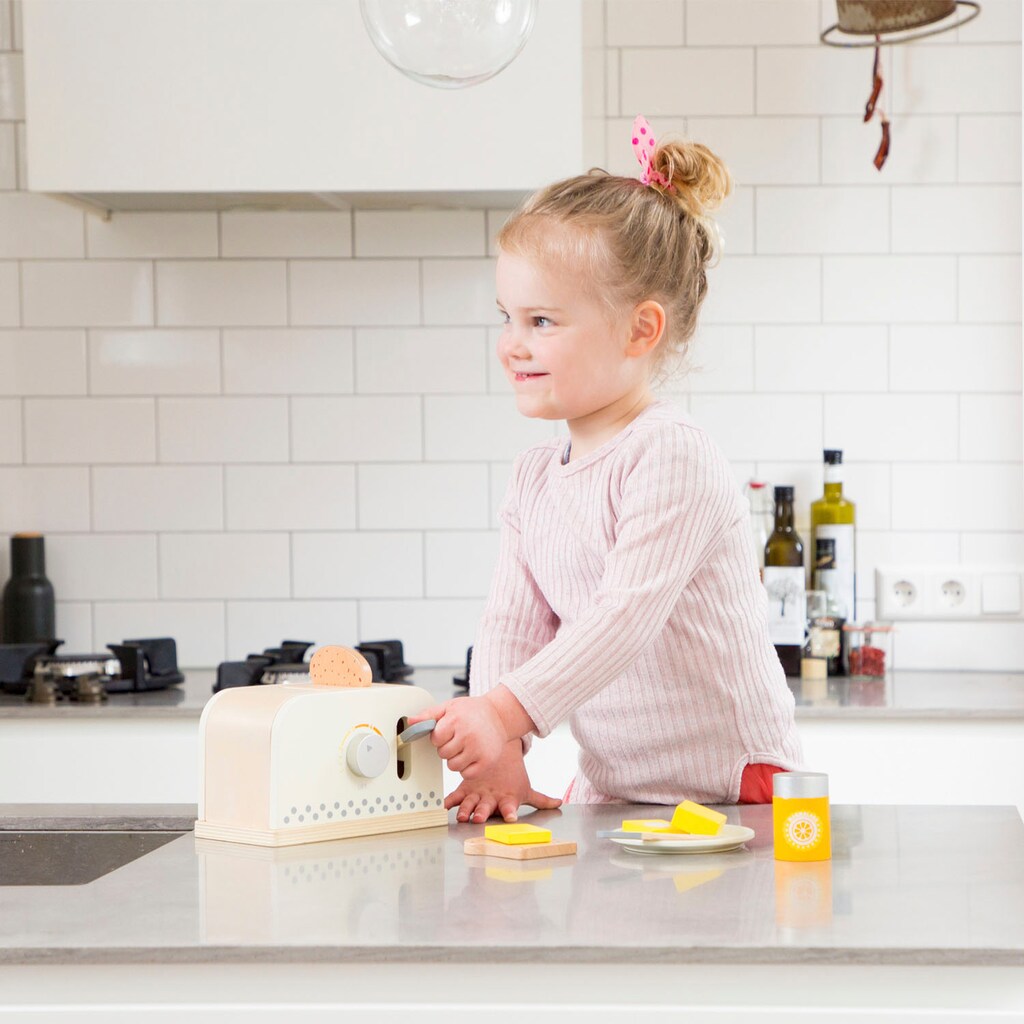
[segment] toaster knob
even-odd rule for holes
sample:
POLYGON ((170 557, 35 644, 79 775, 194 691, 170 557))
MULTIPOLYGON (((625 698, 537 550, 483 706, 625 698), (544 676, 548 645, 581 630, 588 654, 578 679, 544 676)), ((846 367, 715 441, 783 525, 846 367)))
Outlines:
POLYGON ((383 737, 374 731, 360 730, 350 740, 346 749, 346 761, 349 768, 355 775, 366 778, 376 778, 384 772, 390 762, 390 747, 383 737))

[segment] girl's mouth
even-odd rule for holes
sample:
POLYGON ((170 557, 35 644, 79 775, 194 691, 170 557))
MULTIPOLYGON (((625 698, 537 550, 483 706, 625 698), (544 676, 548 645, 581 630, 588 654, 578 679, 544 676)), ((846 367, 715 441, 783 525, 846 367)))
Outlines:
POLYGON ((536 373, 514 372, 514 378, 516 382, 520 382, 537 378, 548 375, 545 373, 536 373))

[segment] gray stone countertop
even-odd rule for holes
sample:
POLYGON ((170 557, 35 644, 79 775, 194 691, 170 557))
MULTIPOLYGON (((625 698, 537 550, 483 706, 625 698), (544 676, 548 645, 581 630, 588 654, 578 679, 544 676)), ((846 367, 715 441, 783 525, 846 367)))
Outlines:
MULTIPOLYGON (((652 806, 569 806, 527 816, 580 846, 575 856, 523 862, 463 855, 463 839, 483 833, 483 826, 457 825, 273 850, 204 840, 187 833, 84 885, 0 886, 0 964, 393 962, 450 963, 717 963, 1001 965, 1024 966, 1024 823, 1012 807, 870 806, 833 806, 833 860, 816 863, 784 863, 773 860, 770 806, 726 807, 730 822, 753 827, 756 838, 734 852, 667 856, 633 854, 594 833, 620 824, 621 818, 658 813, 652 806)), ((139 820, 172 822, 181 809, 142 808, 139 820)), ((69 808, 52 808, 46 821, 65 818, 69 808)), ((110 808, 87 815, 93 821, 111 818, 110 808)), ((8 806, 6 821, 18 818, 8 806)))
MULTIPOLYGON (((865 718, 1024 719, 1024 673, 897 671, 882 679, 787 680, 796 699, 796 718, 847 720, 865 718)), ((211 694, 215 674, 214 670, 187 670, 184 685, 165 690, 134 694, 113 694, 103 706, 89 706, 63 702, 50 706, 33 705, 20 696, 0 694, 0 717, 69 720, 92 718, 176 718, 197 719, 211 694)), ((466 692, 454 688, 451 677, 464 671, 457 667, 419 668, 408 681, 429 691, 439 701, 466 692)))

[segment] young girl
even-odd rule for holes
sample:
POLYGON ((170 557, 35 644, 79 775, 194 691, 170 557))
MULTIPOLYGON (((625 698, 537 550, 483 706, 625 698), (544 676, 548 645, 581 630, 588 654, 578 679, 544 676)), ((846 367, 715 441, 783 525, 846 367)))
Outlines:
POLYGON ((463 782, 445 801, 461 821, 484 820, 496 811, 513 822, 520 802, 547 809, 561 802, 532 790, 522 760, 530 733, 543 737, 566 718, 580 747, 579 770, 565 797, 573 802, 725 803, 770 801, 772 772, 798 767, 801 756, 790 693, 766 628, 766 598, 751 549, 746 507, 724 456, 707 435, 670 404, 652 396, 651 382, 694 334, 716 236, 707 215, 730 192, 729 172, 714 154, 698 143, 655 144, 646 121, 638 117, 632 134, 642 170, 640 180, 594 172, 559 182, 532 196, 502 228, 497 273, 498 306, 505 325, 497 350, 523 415, 567 422, 569 437, 538 444, 517 457, 501 511, 501 552, 474 650, 469 697, 452 700, 416 716, 439 720, 431 740, 463 782))

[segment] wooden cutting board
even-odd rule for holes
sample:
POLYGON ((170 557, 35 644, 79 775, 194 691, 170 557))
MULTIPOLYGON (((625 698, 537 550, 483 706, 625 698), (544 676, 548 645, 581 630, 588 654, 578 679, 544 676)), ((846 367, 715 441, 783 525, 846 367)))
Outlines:
POLYGON ((490 840, 483 836, 466 839, 464 845, 464 854, 474 856, 491 856, 514 860, 527 860, 574 855, 577 851, 577 844, 572 841, 553 840, 549 843, 534 844, 509 845, 490 840))

